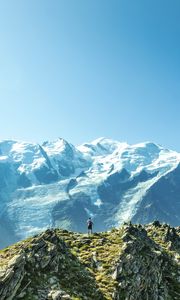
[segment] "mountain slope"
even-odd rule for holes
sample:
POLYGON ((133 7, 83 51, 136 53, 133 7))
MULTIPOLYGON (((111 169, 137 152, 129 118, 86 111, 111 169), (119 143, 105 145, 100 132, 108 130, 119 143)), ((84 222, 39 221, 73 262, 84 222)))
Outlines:
POLYGON ((0 299, 19 299, 30 300, 39 299, 43 300, 48 299, 97 300, 124 300, 140 300, 149 299, 154 300, 158 299, 173 300, 180 298, 180 228, 172 228, 166 224, 162 225, 158 222, 153 222, 155 223, 143 226, 133 226, 130 224, 126 224, 120 228, 107 232, 97 233, 89 237, 86 235, 59 229, 48 230, 39 235, 18 243, 0 252, 0 299))
POLYGON ((51 227, 57 227, 84 232, 86 220, 90 214, 93 218, 97 231, 102 231, 112 227, 121 225, 125 221, 133 220, 133 222, 146 223, 158 218, 161 222, 167 222, 175 226, 180 224, 180 203, 179 199, 180 173, 180 154, 162 147, 154 143, 148 142, 132 145, 104 138, 100 138, 90 143, 86 143, 78 147, 76 147, 61 138, 53 142, 45 142, 41 145, 15 141, 0 141, 0 240, 2 247, 51 227), (6 238, 2 238, 2 233, 5 233, 6 238))

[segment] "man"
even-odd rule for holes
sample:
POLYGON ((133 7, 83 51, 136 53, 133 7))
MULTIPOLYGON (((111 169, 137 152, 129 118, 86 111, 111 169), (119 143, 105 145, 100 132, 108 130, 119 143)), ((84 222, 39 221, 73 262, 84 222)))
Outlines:
POLYGON ((92 234, 92 229, 93 223, 91 219, 91 217, 89 217, 89 219, 87 221, 88 231, 88 235, 91 234, 92 234))

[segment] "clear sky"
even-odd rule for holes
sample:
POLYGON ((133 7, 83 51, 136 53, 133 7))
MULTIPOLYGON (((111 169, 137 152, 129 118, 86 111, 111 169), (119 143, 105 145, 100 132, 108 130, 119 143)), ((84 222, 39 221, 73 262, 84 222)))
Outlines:
POLYGON ((180 151, 180 140, 179 136, 180 122, 180 0, 174 0, 116 0, 15 0, 0 0, 0 139, 17 139, 38 142, 62 137, 74 144, 79 144, 102 136, 132 143, 150 140, 161 144, 172 149, 180 151))

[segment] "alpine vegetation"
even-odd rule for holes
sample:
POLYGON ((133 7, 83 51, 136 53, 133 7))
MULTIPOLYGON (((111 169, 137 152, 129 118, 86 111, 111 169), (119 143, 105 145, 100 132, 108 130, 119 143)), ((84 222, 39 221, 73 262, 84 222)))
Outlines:
POLYGON ((49 229, 42 233, 33 237, 20 242, 6 249, 0 251, 0 299, 4 300, 8 299, 41 300, 69 299, 74 300, 175 300, 180 299, 180 227, 174 228, 166 224, 160 224, 157 220, 153 223, 145 226, 139 225, 125 224, 119 228, 107 232, 95 233, 90 236, 86 234, 82 234, 59 229, 49 229))

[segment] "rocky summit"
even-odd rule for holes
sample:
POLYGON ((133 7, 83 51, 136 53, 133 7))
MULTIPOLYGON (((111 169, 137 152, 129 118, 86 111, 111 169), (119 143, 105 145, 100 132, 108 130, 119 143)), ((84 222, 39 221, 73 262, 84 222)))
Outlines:
POLYGON ((17 299, 42 300, 49 299, 56 300, 61 299, 84 300, 124 300, 171 300, 180 299, 180 227, 174 228, 156 221, 147 225, 133 225, 130 223, 126 223, 119 228, 114 228, 110 231, 98 233, 93 233, 92 235, 82 234, 60 229, 49 229, 42 233, 15 244, 7 248, 0 251, 0 300, 6 300, 17 299))

